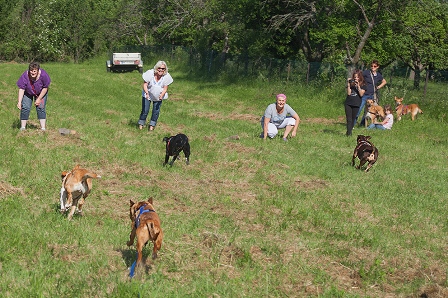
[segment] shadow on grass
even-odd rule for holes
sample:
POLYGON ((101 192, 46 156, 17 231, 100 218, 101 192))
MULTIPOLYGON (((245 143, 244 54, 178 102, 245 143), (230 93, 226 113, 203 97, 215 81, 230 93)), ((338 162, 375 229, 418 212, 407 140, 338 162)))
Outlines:
MULTIPOLYGON (((136 262, 138 256, 137 253, 136 249, 132 248, 129 248, 125 249, 119 249, 116 251, 120 252, 125 263, 127 268, 130 269, 130 268, 134 262, 136 262)), ((152 268, 152 265, 147 263, 148 256, 147 249, 144 248, 143 251, 142 264, 140 267, 141 269, 141 266, 144 266, 144 270, 146 274, 148 274, 152 268)), ((136 275, 139 270, 140 269, 136 268, 136 275)))

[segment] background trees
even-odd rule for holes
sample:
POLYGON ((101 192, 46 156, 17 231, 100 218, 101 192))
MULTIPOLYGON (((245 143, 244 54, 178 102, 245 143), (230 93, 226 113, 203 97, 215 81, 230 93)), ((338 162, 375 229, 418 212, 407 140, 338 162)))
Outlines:
POLYGON ((171 0, 164 1, 145 0, 0 0, 0 60, 80 61, 107 52, 124 45, 149 45, 172 44, 191 47, 197 50, 215 50, 223 62, 230 56, 242 55, 249 58, 270 57, 284 59, 304 59, 309 62, 329 62, 348 65, 349 69, 361 66, 374 58, 386 64, 399 60, 413 69, 418 77, 420 72, 426 69, 448 69, 447 55, 448 51, 448 1, 430 0, 426 1, 412 0, 395 1, 391 0, 323 0, 319 1, 291 0, 171 0))

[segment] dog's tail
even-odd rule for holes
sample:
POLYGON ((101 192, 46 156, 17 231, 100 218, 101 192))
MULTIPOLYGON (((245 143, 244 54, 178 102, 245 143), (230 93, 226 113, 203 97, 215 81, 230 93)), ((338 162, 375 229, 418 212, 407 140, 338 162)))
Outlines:
POLYGON ((101 176, 94 173, 89 173, 91 172, 87 173, 83 176, 82 180, 84 181, 90 178, 94 179, 98 179, 102 177, 101 176))
POLYGON ((156 239, 158 235, 160 232, 159 228, 156 227, 153 222, 149 222, 151 223, 146 223, 147 228, 150 235, 151 239, 156 239))

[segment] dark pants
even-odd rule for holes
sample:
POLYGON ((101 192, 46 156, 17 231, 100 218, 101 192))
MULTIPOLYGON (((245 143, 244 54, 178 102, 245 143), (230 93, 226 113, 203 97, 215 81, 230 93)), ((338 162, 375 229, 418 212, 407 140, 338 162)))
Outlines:
POLYGON ((357 106, 353 106, 345 104, 345 109, 347 128, 346 135, 349 136, 353 133, 352 132, 354 126, 356 122, 356 120, 355 120, 360 108, 357 106))

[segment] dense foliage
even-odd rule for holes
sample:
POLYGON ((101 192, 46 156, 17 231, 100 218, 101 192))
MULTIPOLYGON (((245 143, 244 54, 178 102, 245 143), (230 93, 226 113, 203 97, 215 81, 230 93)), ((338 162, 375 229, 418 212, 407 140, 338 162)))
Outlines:
POLYGON ((301 0, 171 0, 165 1, 145 0, 49 0, 0 0, 0 60, 39 61, 82 61, 125 45, 149 45, 172 44, 191 47, 198 51, 211 49, 219 52, 223 62, 230 56, 240 55, 251 58, 270 57, 284 59, 301 59, 311 62, 332 62, 354 67, 367 63, 374 58, 388 64, 399 59, 418 73, 426 69, 447 69, 448 63, 445 58, 448 53, 448 1, 432 0, 425 1, 411 0, 398 1, 390 0, 325 0, 312 2, 301 0))

